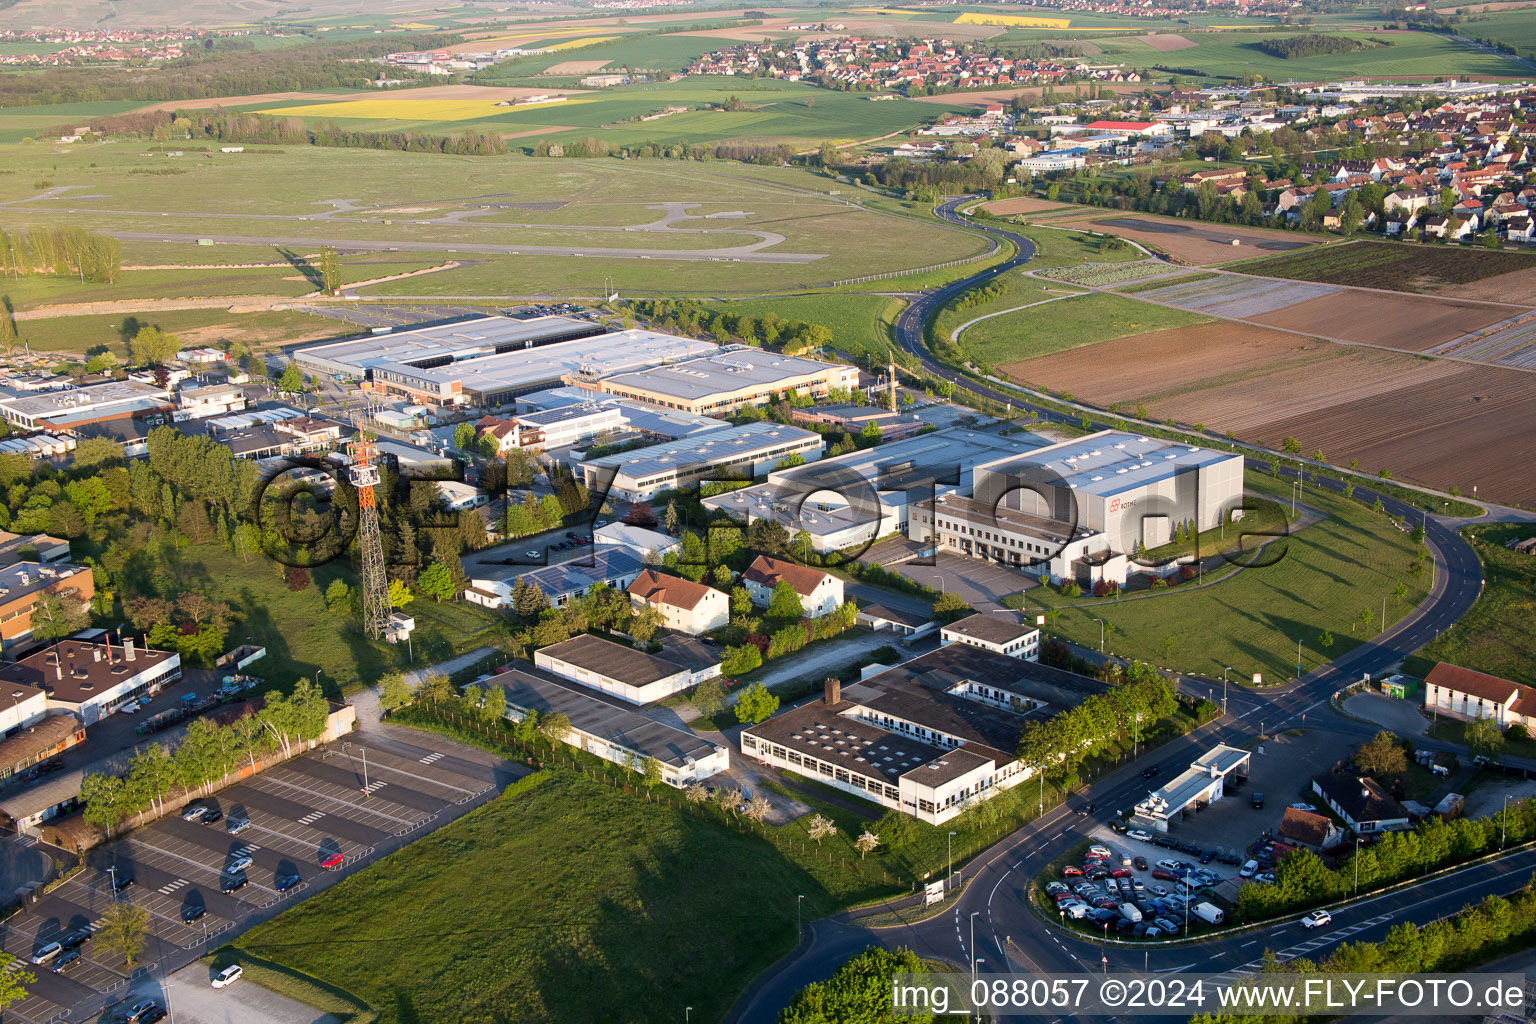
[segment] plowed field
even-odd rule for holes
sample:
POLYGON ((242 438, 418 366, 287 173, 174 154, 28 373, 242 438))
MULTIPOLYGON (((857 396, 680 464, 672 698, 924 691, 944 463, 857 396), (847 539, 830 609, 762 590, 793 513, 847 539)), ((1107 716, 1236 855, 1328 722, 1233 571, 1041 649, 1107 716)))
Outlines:
POLYGON ((1257 322, 1325 337, 1376 345, 1413 352, 1421 351, 1506 319, 1514 312, 1512 308, 1438 297, 1356 291, 1340 291, 1250 318, 1257 322))

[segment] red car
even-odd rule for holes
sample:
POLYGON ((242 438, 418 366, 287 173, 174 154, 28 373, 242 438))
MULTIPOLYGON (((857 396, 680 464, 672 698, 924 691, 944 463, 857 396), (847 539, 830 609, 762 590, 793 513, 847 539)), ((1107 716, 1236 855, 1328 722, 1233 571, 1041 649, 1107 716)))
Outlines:
POLYGON ((1061 869, 1062 877, 1077 877, 1083 874, 1082 869, 1075 866, 1069 865, 1061 869))
POLYGON ((1111 877, 1116 878, 1123 878, 1132 877, 1133 873, 1131 869, 1121 867, 1123 868, 1117 868, 1111 871, 1111 877))
POLYGON ((320 861, 320 867, 328 869, 332 869, 340 867, 344 862, 345 858, 343 853, 339 852, 335 852, 327 855, 320 861))
POLYGON ((1177 879, 1175 875, 1166 869, 1160 867, 1153 870, 1152 875, 1153 879, 1176 881, 1177 879))

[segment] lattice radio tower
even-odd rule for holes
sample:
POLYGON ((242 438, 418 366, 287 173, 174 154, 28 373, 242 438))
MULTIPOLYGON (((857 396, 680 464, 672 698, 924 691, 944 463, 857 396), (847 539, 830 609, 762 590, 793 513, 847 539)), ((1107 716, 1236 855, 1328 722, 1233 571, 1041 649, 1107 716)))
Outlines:
POLYGON ((367 635, 376 639, 385 636, 390 622, 390 608, 385 564, 374 488, 380 481, 375 444, 367 439, 349 442, 347 449, 350 458, 349 479, 357 490, 359 511, 357 542, 360 557, 363 592, 363 620, 367 635))

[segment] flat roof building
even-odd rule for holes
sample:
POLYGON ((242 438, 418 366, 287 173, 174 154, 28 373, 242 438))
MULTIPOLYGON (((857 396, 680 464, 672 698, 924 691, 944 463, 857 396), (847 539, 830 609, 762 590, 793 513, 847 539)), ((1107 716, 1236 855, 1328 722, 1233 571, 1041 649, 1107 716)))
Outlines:
POLYGON ((940 636, 942 645, 959 643, 1015 658, 1038 661, 1040 632, 1036 627, 1021 624, 1017 613, 1003 614, 976 613, 941 627, 940 636))
POLYGON ((1239 784, 1249 776, 1250 751, 1224 744, 1218 744, 1192 763, 1190 767, 1136 804, 1132 820, 1137 825, 1159 832, 1168 832, 1172 821, 1181 820, 1191 806, 1199 809, 1225 797, 1229 777, 1235 777, 1239 784))
POLYGON ((308 370, 369 381, 376 390, 428 406, 461 405, 495 408, 510 405, 517 397, 574 381, 590 383, 606 375, 713 352, 715 344, 637 329, 612 333, 589 321, 551 315, 522 319, 503 316, 484 317, 313 346, 295 352, 295 360, 308 370))
POLYGON ((88 569, 66 563, 43 565, 33 561, 23 561, 0 568, 0 646, 8 649, 27 642, 34 629, 33 616, 44 597, 50 595, 57 598, 65 611, 78 613, 86 608, 94 595, 94 576, 88 569))
POLYGON ((63 431, 107 420, 127 418, 168 418, 176 406, 168 390, 134 380, 121 380, 81 387, 72 387, 18 397, 0 399, 0 414, 15 427, 27 430, 63 431))
POLYGON ((534 656, 534 665, 553 674, 637 705, 649 704, 720 675, 720 663, 704 645, 690 639, 691 648, 674 646, 660 654, 652 654, 592 635, 583 634, 561 643, 539 649, 534 656), (679 650, 689 652, 678 657, 679 650))
POLYGON ((646 567, 643 559, 635 553, 622 547, 608 547, 597 549, 570 561, 540 567, 531 565, 522 571, 511 571, 500 577, 471 579, 464 595, 466 600, 493 608, 511 607, 512 590, 519 576, 528 584, 538 586, 554 607, 562 607, 573 597, 584 595, 593 585, 604 584, 615 590, 624 590, 646 567))
POLYGON ((807 461, 819 460, 824 439, 816 432, 770 422, 757 422, 713 431, 694 438, 685 438, 580 463, 585 485, 595 493, 601 492, 605 475, 613 475, 609 495, 627 501, 647 500, 662 490, 687 488, 712 477, 728 478, 732 474, 758 476, 788 456, 799 455, 807 461))
POLYGON ((181 676, 181 659, 178 653, 136 647, 131 639, 118 646, 69 639, 8 665, 0 665, 0 681, 39 688, 47 693, 47 708, 71 711, 87 727, 116 710, 129 699, 143 695, 181 676))
POLYGON ((571 726, 563 742, 628 769, 647 758, 654 758, 661 766, 663 782, 678 788, 728 770, 729 748, 631 711, 613 700, 556 677, 539 668, 518 666, 487 679, 479 685, 500 688, 507 697, 507 718, 518 722, 531 711, 544 718, 557 713, 565 715, 571 726))
POLYGON ((1018 738, 1028 719, 1079 703, 1086 694, 1104 689, 1095 680, 970 647, 948 647, 872 674, 846 686, 829 679, 822 699, 788 710, 741 732, 742 754, 800 773, 935 824, 942 824, 976 801, 984 800, 1031 777, 1033 770, 1015 757, 1018 738))
POLYGON ((713 415, 764 401, 790 390, 822 397, 831 389, 857 387, 859 370, 855 367, 774 353, 746 346, 732 346, 713 353, 646 370, 612 373, 595 381, 592 386, 604 392, 666 408, 713 415))

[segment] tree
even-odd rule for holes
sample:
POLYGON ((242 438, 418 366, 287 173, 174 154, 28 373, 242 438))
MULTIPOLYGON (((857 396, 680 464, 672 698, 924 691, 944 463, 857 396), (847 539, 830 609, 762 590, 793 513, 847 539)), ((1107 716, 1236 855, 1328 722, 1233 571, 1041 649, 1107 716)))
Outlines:
POLYGON ((321 259, 321 271, 322 285, 326 293, 333 295, 339 293, 342 281, 338 254, 333 246, 327 245, 322 248, 321 259))
POLYGON ((414 600, 414 595, 408 586, 400 580, 393 580, 389 583, 387 595, 390 608, 396 610, 402 609, 414 600))
POLYGON ((900 974, 924 973, 928 968, 920 957, 909 949, 888 950, 877 946, 872 946, 848 961, 827 980, 813 983, 800 990, 777 1018, 776 1024, 839 1024, 856 1021, 872 1024, 931 1024, 944 1018, 928 1013, 898 1016, 891 1008, 891 992, 894 978, 900 974))
POLYGON ((755 644, 747 643, 742 645, 726 647, 722 652, 721 669, 724 674, 734 677, 738 677, 754 670, 762 665, 761 651, 755 644))
POLYGON ((799 593, 792 584, 782 579, 774 588, 766 614, 766 618, 780 622, 793 622, 802 617, 804 612, 799 593))
POLYGON ((452 599, 458 591, 452 574, 448 566, 436 560, 417 576, 417 588, 422 594, 433 597, 439 603, 445 599, 452 599))
POLYGON ((55 594, 45 592, 34 607, 31 616, 32 638, 39 641, 50 642, 77 632, 89 625, 89 613, 78 600, 62 598, 55 594))
POLYGON ((413 698, 412 691, 399 671, 385 674, 380 680, 380 706, 386 711, 393 711, 410 703, 413 698))
POLYGON ((742 811, 742 816, 758 824, 763 824, 767 816, 772 810, 771 802, 759 792, 745 806, 742 811))
POLYGON ((739 696, 735 706, 738 719, 749 724, 760 724, 776 712, 779 706, 779 698, 771 693, 762 683, 753 683, 746 687, 739 696))
POLYGON ((973 609, 958 594, 944 592, 933 602, 933 612, 942 624, 948 624, 973 613, 973 609))
POLYGON ((557 712, 539 718, 537 725, 538 735, 553 747, 554 744, 563 742, 570 729, 570 721, 565 714, 557 712))
POLYGON ((301 370, 295 362, 289 362, 279 377, 276 385, 278 390, 285 393, 297 393, 303 390, 303 378, 301 370))
POLYGON ((17 963, 18 958, 7 954, 0 953, 0 1012, 28 995, 27 986, 36 983, 36 977, 33 972, 23 969, 12 969, 12 965, 17 963))
POLYGON ((180 340, 175 334, 162 332, 157 327, 145 325, 129 341, 129 351, 131 360, 137 365, 152 366, 160 366, 172 361, 180 347, 180 340))
POLYGON ((1326 650, 1332 647, 1334 643, 1334 637, 1330 630, 1324 630, 1319 638, 1319 645, 1326 650))
POLYGON ((481 707, 481 714, 485 721, 493 723, 503 720, 506 715, 507 703, 506 692, 501 686, 492 686, 486 688, 481 707))
POLYGON ((439 671, 428 675, 423 679, 415 693, 416 699, 432 702, 438 702, 451 699, 454 694, 452 684, 447 675, 439 671))
POLYGON ((822 840, 835 836, 838 832, 837 826, 829 819, 817 812, 807 824, 807 834, 820 845, 822 840))
POLYGON ((1406 754, 1398 738, 1390 732, 1380 731, 1357 751, 1354 761, 1365 775, 1378 778, 1394 778, 1404 774, 1408 766, 1406 754))
POLYGON ((114 901, 108 907, 92 937, 96 943, 121 954, 129 967, 133 966, 144 947, 150 920, 149 912, 141 907, 130 903, 114 901))
POLYGON ((673 536, 678 535, 679 523, 679 514, 675 498, 670 498, 663 518, 663 527, 666 533, 673 536))
POLYGON ((329 584, 324 593, 324 599, 331 614, 342 614, 350 608, 352 594, 351 587, 344 581, 338 578, 329 584))
POLYGON ((1464 740, 1474 753, 1494 758, 1504 745, 1505 739, 1496 720, 1488 718, 1481 718, 1466 724, 1464 735, 1464 740))
POLYGON ((642 762, 641 769, 642 783, 648 790, 663 782, 663 770, 661 764, 655 757, 648 756, 642 762))
POLYGON ((476 435, 474 425, 467 421, 462 421, 454 429, 454 445, 458 450, 467 452, 474 451, 476 444, 476 435))
POLYGON ((718 679, 711 678, 700 683, 695 689, 690 701, 703 717, 712 717, 725 707, 725 701, 723 689, 718 679))
POLYGON ((648 646, 658 630, 664 625, 664 617, 657 605, 645 604, 633 615, 627 631, 637 642, 644 646, 648 646))

